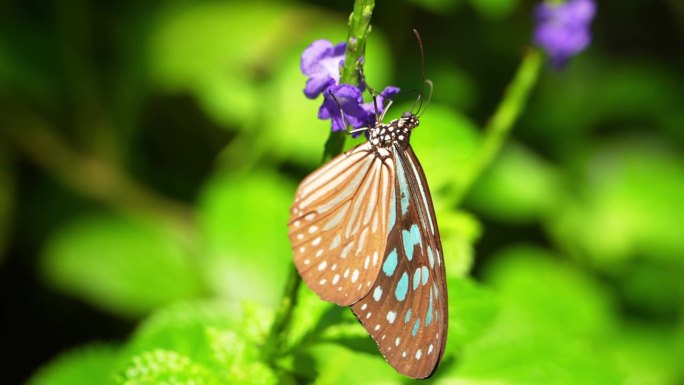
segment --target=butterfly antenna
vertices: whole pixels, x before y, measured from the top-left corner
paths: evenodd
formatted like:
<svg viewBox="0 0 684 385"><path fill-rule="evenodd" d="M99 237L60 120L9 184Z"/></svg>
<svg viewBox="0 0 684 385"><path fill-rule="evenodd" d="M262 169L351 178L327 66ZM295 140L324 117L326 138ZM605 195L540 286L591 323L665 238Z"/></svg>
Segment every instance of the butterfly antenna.
<svg viewBox="0 0 684 385"><path fill-rule="evenodd" d="M359 78L361 86L367 88L372 97L373 101L374 108L375 114L375 119L376 123L381 121L384 116L384 111L380 112L378 108L377 101L377 97L378 93L367 83L364 72L363 71L363 67L359 67L358 72L359 70Z"/></svg>
<svg viewBox="0 0 684 385"><path fill-rule="evenodd" d="M420 51L421 65L421 73L423 82L420 93L413 106L411 110L412 112L418 103L418 107L416 110L416 115L421 115L426 111L423 107L425 104L425 109L430 101L432 96L433 88L433 82L426 78L425 73L425 59L423 42L419 33L415 28L413 31L418 43ZM426 83L429 87L429 92L427 95L427 102L424 103L426 92L426 88L425 90Z"/></svg>
<svg viewBox="0 0 684 385"><path fill-rule="evenodd" d="M345 118L343 109L342 109L341 105L332 91L332 90L328 89L328 92L331 97L337 106L339 110L343 125L345 131L349 134L353 133L353 131L347 131L348 124L347 123Z"/></svg>
<svg viewBox="0 0 684 385"><path fill-rule="evenodd" d="M430 79L425 79L424 81L424 85L427 84L429 89L429 92L423 109L419 111L418 115L422 116L425 112L427 108L427 107L430 103L434 88L433 83ZM423 107L423 105L421 102L421 107Z"/></svg>

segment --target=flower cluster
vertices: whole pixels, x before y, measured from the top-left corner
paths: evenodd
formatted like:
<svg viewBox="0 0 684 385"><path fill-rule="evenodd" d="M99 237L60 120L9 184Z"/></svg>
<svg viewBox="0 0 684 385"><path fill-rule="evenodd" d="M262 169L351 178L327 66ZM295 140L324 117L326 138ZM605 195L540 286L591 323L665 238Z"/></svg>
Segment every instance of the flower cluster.
<svg viewBox="0 0 684 385"><path fill-rule="evenodd" d="M589 26L595 14L596 6L593 0L568 0L563 3L551 2L547 0L536 7L535 14L537 25L534 34L534 41L547 52L554 67L559 68L565 65L570 58L585 49L591 41Z"/></svg>
<svg viewBox="0 0 684 385"><path fill-rule="evenodd" d="M355 128L370 127L375 124L376 114L384 110L384 100L390 98L399 92L399 88L390 86L385 88L375 99L375 103L371 102L363 103L363 88L348 84L340 84L340 68L344 62L346 43L342 43L335 45L326 40L317 40L304 50L300 64L302 73L308 77L304 91L305 96L313 100L323 93L324 99L318 113L318 118L324 120L331 119L332 132L345 130L345 123ZM353 136L359 136L357 131Z"/></svg>

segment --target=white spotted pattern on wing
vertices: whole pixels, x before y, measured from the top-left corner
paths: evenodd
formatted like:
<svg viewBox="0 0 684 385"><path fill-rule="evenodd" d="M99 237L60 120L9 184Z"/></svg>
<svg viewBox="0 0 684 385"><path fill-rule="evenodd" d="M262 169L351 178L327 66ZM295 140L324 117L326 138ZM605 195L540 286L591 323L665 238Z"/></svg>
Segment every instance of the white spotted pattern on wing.
<svg viewBox="0 0 684 385"><path fill-rule="evenodd" d="M369 292L381 268L377 257L383 253L387 239L386 232L389 214L389 194L394 194L394 164L380 157L369 155L374 149L366 142L332 160L307 177L299 186L291 211L289 235L293 247L295 264L308 287L315 291L321 298L342 305L351 305Z"/></svg>

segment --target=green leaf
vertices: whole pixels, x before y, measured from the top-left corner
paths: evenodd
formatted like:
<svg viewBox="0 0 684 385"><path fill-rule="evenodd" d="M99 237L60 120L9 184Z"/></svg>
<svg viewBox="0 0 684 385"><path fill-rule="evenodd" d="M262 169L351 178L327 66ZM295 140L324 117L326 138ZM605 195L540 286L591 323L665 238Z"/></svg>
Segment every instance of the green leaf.
<svg viewBox="0 0 684 385"><path fill-rule="evenodd" d="M462 351L463 347L475 340L485 332L491 325L497 313L499 304L495 294L485 287L468 278L451 278L447 280L449 295L449 327L446 354L458 354L457 352Z"/></svg>
<svg viewBox="0 0 684 385"><path fill-rule="evenodd" d="M504 250L495 256L496 263L486 271L486 281L492 284L496 290L500 292L502 302L510 303L512 307L520 316L536 322L518 325L524 328L534 328L537 332L541 328L549 328L548 332L578 336L600 335L612 329L615 320L612 315L613 301L606 289L591 278L567 264L560 261L559 257L545 250L527 246L518 246Z"/></svg>
<svg viewBox="0 0 684 385"><path fill-rule="evenodd" d="M434 84L440 85L433 91L431 102L437 104L451 107L456 110L461 111L468 111L477 105L479 98L479 92L478 85L469 73L462 69L457 67L452 62L446 63L435 63L435 66L430 65L430 77Z"/></svg>
<svg viewBox="0 0 684 385"><path fill-rule="evenodd" d="M46 365L40 368L31 378L27 384L30 385L62 385L85 384L96 384L101 385L114 384L112 372L118 353L118 348L110 345L100 344L93 344L72 350L59 356Z"/></svg>
<svg viewBox="0 0 684 385"><path fill-rule="evenodd" d="M482 337L465 346L457 364L444 374L444 384L457 382L466 384L487 382L505 384L622 384L621 376L611 359L607 336L615 327L611 311L612 303L604 289L590 278L542 250L518 246L492 258L493 266L485 272L486 280L492 283L499 296L500 311L492 325Z"/></svg>
<svg viewBox="0 0 684 385"><path fill-rule="evenodd" d="M677 330L646 324L633 323L625 326L616 335L614 354L615 360L626 375L626 383L639 384L679 384L684 376L684 329Z"/></svg>
<svg viewBox="0 0 684 385"><path fill-rule="evenodd" d="M373 355L356 353L338 345L328 344L320 344L311 348L310 352L313 359L317 374L313 383L317 385L358 384L385 384L402 380L403 377L397 373L384 359L379 353Z"/></svg>
<svg viewBox="0 0 684 385"><path fill-rule="evenodd" d="M467 275L470 271L474 261L474 244L480 236L481 232L480 224L474 216L462 211L444 210L440 210L436 214L440 232L446 264L447 276L456 276L461 277Z"/></svg>
<svg viewBox="0 0 684 385"><path fill-rule="evenodd" d="M669 146L642 138L629 138L605 144L576 160L580 170L579 181L572 182L578 191L559 205L556 215L549 224L549 230L559 243L572 252L590 257L598 266L611 266L639 255L666 261L679 263L684 252L684 244L681 234L681 219L684 213L684 158Z"/></svg>
<svg viewBox="0 0 684 385"><path fill-rule="evenodd" d="M123 378L129 380L128 373L133 372L137 373L148 365L154 365L154 359L168 357L175 367L162 367L162 371L154 374L162 376L173 375L177 367L182 372L195 372L208 383L220 383L270 384L275 383L275 378L269 367L260 361L261 357L259 347L263 343L273 315L261 307L214 301L183 303L174 305L155 313L140 326L125 350L127 359L121 361L119 373L124 373Z"/></svg>
<svg viewBox="0 0 684 385"><path fill-rule="evenodd" d="M684 283L682 279L684 275L684 263L670 263L642 258L632 261L613 273L616 289L620 292L624 305L633 311L637 311L641 314L665 320L675 318L682 312L682 298L684 298Z"/></svg>
<svg viewBox="0 0 684 385"><path fill-rule="evenodd" d="M518 144L509 144L503 150L494 163L483 174L469 193L467 199L467 204L490 217L509 222L527 222L543 218L556 208L561 198L561 180L557 170L528 149Z"/></svg>
<svg viewBox="0 0 684 385"><path fill-rule="evenodd" d="M288 267L292 262L291 248L287 235L287 223L289 219L289 208L294 196L294 184L274 174L263 172L255 172L248 176L238 176L227 174L218 174L212 177L203 188L199 204L199 217L203 243L207 256L205 262L205 272L211 287L223 296L232 301L252 300L273 308L278 304L285 282Z"/></svg>
<svg viewBox="0 0 684 385"><path fill-rule="evenodd" d="M261 111L262 95L257 87L259 71L269 67L278 53L277 48L283 44L292 25L303 22L299 17L306 16L292 9L288 11L282 5L273 3L191 3L169 6L165 12L161 12L151 33L149 48L150 70L153 83L162 89L173 92L189 92L198 98L201 106L217 121L224 124L246 123L255 119ZM245 31L249 31L249 39L244 39Z"/></svg>
<svg viewBox="0 0 684 385"><path fill-rule="evenodd" d="M132 317L141 316L158 307L174 301L199 295L202 290L197 269L190 260L187 245L183 243L183 235L156 220L136 221L106 214L83 216L67 224L52 236L43 250L40 262L42 271L49 282L60 290L80 298L98 307L117 314Z"/></svg>
<svg viewBox="0 0 684 385"><path fill-rule="evenodd" d="M159 384L182 385L217 385L221 383L217 377L212 374L209 370L201 365L194 362L189 358L179 353L158 349L147 352L144 352L139 355L132 358L128 366L116 378L116 383L122 385L148 385Z"/></svg>

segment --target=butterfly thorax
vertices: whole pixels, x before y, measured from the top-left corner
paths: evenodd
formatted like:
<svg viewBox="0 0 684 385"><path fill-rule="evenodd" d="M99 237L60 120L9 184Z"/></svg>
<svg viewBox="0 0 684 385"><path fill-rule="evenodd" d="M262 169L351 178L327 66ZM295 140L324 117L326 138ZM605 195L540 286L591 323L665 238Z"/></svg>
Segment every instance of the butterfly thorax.
<svg viewBox="0 0 684 385"><path fill-rule="evenodd" d="M409 144L409 137L412 130L419 125L419 119L414 115L410 114L406 114L398 119L393 120L388 123L379 123L374 127L369 130L369 141L375 148L387 148L396 143L403 149Z"/></svg>

